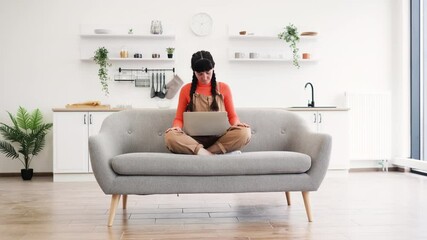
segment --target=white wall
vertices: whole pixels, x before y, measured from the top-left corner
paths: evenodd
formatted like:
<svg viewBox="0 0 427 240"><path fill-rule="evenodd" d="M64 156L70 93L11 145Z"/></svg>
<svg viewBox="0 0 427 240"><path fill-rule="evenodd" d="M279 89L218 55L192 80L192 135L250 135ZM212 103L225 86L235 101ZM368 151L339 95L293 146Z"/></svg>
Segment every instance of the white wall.
<svg viewBox="0 0 427 240"><path fill-rule="evenodd" d="M178 74L188 83L191 78L190 59L193 52L203 49L211 51L216 61L216 72L219 81L227 82L232 88L236 107L283 107L307 104L307 94L304 90L304 85L308 80L314 84L316 92L316 104L343 106L345 91L392 91L394 107L393 156L407 157L409 153L408 102L408 49L406 19L410 14L401 8L408 5L408 0L326 0L322 1L310 0L262 1L249 5L248 1L241 0L227 1L190 0L182 1L166 0L148 1L126 0L121 1L51 0L1 0L0 5L0 122L8 122L6 111L15 112L20 105L30 109L41 108L47 121L52 121L52 108L63 107L67 104L89 100L98 100L112 105L129 103L136 107L157 107L156 101L149 98L149 90L111 82L110 87L111 97L103 97L97 76L96 64L80 60L80 43L79 29L81 24L121 24L128 25L149 24L153 18L162 20L164 27L175 32L176 60L174 64ZM227 31L229 25L260 28L264 26L283 27L292 22L302 31L319 31L319 38L316 43L318 63L304 65L297 70L289 63L233 63L228 61L228 49L231 43ZM193 35L189 28L190 16L201 11L209 13L214 18L214 31L209 37L199 37ZM32 165L36 172L52 172L52 134L50 133L45 151L36 158ZM0 156L0 172L18 172L21 167L19 162ZM177 106L175 98L171 106Z"/></svg>

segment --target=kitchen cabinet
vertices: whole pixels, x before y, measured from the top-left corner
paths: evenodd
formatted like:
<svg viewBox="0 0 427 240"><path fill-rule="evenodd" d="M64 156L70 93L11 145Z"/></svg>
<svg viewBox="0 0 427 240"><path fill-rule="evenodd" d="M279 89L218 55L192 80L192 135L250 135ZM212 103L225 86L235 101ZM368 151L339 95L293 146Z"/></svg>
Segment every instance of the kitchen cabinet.
<svg viewBox="0 0 427 240"><path fill-rule="evenodd" d="M347 170L349 167L349 156L348 158L349 150L349 133L348 108L319 109L314 108L303 108L299 109L291 108L287 110L292 111L301 117L312 131L322 133L326 133L332 136L332 145L329 169L334 170Z"/></svg>
<svg viewBox="0 0 427 240"><path fill-rule="evenodd" d="M70 180L71 181L90 178L92 173L88 148L88 142L89 136L94 135L98 133L104 119L112 113L112 111L68 111L54 110L53 119L54 124L53 131L53 167L54 181Z"/></svg>

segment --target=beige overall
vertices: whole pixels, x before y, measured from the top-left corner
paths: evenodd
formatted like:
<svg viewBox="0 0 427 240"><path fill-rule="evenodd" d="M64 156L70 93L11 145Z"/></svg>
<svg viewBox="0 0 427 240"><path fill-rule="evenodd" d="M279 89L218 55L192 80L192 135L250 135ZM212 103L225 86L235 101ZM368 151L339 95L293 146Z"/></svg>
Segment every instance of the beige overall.
<svg viewBox="0 0 427 240"><path fill-rule="evenodd" d="M221 152L211 152L215 154L231 152L242 149L246 145L249 143L251 136L251 131L249 127L239 127L230 127L224 135L220 136L190 136L182 131L172 130L165 134L165 140L166 146L171 152L185 154L197 154L200 148L204 147L206 149L215 144L221 149ZM207 96L195 93L193 95L193 111L210 111L210 106L212 102L212 96ZM223 95L219 94L215 97L219 107L219 111L225 111L225 108L223 99Z"/></svg>

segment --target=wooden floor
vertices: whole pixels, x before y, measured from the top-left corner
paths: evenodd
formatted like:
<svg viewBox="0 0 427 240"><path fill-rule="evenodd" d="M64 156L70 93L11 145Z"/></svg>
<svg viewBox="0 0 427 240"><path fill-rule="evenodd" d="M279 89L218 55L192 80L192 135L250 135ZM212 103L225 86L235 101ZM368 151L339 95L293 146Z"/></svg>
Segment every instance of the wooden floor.
<svg viewBox="0 0 427 240"><path fill-rule="evenodd" d="M311 193L311 203L314 221L308 223L300 192L291 193L292 205L288 207L283 193L208 194L162 195L138 196L129 196L127 211L118 209L113 228L106 227L110 197L103 194L96 182L86 183L53 183L50 177L37 177L29 182L24 182L18 178L10 177L0 178L0 239L44 240L49 239L180 239L306 239L338 240L347 239L404 240L427 239L427 177L409 173L395 172L368 172L335 175L329 172L319 191Z"/></svg>

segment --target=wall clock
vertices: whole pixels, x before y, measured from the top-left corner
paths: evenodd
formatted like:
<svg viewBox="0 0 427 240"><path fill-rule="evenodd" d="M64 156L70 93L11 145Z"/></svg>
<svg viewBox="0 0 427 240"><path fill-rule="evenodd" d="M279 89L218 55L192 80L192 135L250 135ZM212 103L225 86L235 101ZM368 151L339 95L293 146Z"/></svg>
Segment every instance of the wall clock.
<svg viewBox="0 0 427 240"><path fill-rule="evenodd" d="M205 36L209 35L212 31L213 23L213 21L210 15L202 12L203 13L198 13L196 14L192 17L190 27L194 34L200 36Z"/></svg>

